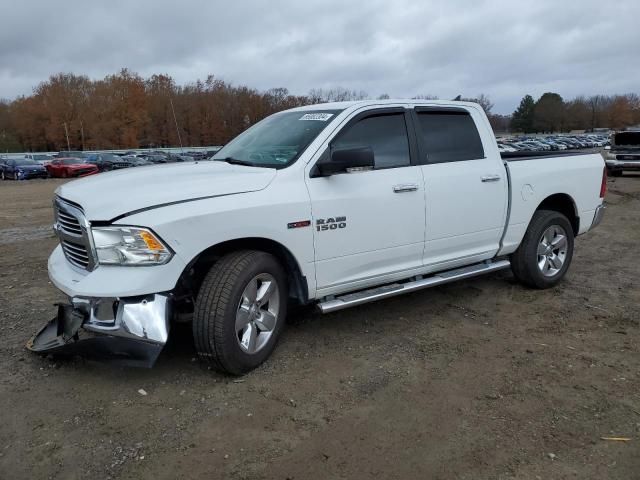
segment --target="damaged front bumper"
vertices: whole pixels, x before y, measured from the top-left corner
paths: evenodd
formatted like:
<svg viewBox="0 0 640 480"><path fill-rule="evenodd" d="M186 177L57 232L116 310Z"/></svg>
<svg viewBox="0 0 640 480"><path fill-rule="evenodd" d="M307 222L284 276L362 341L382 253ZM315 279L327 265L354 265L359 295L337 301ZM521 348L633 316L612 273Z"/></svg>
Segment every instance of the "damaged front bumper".
<svg viewBox="0 0 640 480"><path fill-rule="evenodd" d="M45 354L79 355L94 358L107 359L128 365L152 367L168 338L171 314L171 298L165 294L153 294L139 297L119 298L85 298L75 297L70 299L71 304L58 304L58 314L30 339L26 346L31 351Z"/></svg>

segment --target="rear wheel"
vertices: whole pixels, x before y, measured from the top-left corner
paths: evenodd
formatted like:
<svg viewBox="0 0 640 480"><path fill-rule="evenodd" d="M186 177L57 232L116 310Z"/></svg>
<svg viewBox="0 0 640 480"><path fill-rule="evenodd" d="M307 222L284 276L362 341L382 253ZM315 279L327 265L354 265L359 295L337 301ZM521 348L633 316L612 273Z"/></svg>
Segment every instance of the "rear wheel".
<svg viewBox="0 0 640 480"><path fill-rule="evenodd" d="M62 170L61 175L62 178L67 178L68 175L66 170Z"/></svg>
<svg viewBox="0 0 640 480"><path fill-rule="evenodd" d="M559 212L546 210L537 210L533 217L521 244L511 258L512 271L518 280L531 287L543 289L553 287L564 277L571 263L574 246L574 238L572 226L567 218Z"/></svg>
<svg viewBox="0 0 640 480"><path fill-rule="evenodd" d="M286 274L275 257L261 251L239 251L226 255L213 265L204 280L197 297L194 314L193 332L196 349L200 357L222 372L237 375L250 371L265 361L274 349L285 322L288 295Z"/></svg>

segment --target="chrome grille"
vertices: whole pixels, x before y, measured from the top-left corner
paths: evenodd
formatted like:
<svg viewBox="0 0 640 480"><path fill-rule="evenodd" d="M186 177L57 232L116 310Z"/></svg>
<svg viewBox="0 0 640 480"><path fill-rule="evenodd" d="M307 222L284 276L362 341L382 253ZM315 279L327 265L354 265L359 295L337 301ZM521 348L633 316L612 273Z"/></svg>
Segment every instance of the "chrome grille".
<svg viewBox="0 0 640 480"><path fill-rule="evenodd" d="M62 240L61 244L66 257L69 262L81 268L88 269L89 265L89 255L84 245L77 244L66 240Z"/></svg>
<svg viewBox="0 0 640 480"><path fill-rule="evenodd" d="M86 219L80 206L64 200L60 198L56 198L54 202L54 209L55 223L54 228L59 238L62 249L67 261L76 267L90 271L94 269L97 264L93 248L89 222Z"/></svg>
<svg viewBox="0 0 640 480"><path fill-rule="evenodd" d="M60 229L69 234L78 236L82 236L82 229L80 224L77 218L63 211L59 210L57 212L57 219Z"/></svg>

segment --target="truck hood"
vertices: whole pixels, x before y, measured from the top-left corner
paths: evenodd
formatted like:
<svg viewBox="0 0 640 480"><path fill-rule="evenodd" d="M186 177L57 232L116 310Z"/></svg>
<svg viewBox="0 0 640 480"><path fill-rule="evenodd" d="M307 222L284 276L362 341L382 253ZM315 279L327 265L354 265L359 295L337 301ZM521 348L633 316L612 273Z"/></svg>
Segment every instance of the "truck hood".
<svg viewBox="0 0 640 480"><path fill-rule="evenodd" d="M55 192L59 197L78 204L82 207L87 218L92 221L111 221L145 209L157 208L165 205L235 194L257 191L265 188L276 175L275 169L271 169L232 165L219 161L205 161L167 164L124 169L101 174L70 182L59 187Z"/></svg>

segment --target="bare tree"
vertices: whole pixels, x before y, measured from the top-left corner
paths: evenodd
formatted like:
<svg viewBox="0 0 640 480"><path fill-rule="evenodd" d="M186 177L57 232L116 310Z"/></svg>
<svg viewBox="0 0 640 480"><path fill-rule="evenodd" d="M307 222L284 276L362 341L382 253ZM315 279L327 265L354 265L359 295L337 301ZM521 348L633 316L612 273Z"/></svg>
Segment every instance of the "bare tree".
<svg viewBox="0 0 640 480"><path fill-rule="evenodd" d="M438 100L438 96L426 94L419 94L412 97L411 96L412 99L421 100Z"/></svg>
<svg viewBox="0 0 640 480"><path fill-rule="evenodd" d="M361 100L369 98L369 95L364 91L349 90L342 87L335 87L327 90L321 89L312 89L307 96L311 103L324 103L333 102L350 101Z"/></svg>
<svg viewBox="0 0 640 480"><path fill-rule="evenodd" d="M488 96L482 93L476 97L472 98L460 98L461 101L464 101L478 103L483 109L487 115L489 115L494 105Z"/></svg>

